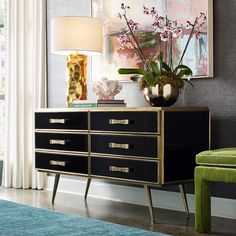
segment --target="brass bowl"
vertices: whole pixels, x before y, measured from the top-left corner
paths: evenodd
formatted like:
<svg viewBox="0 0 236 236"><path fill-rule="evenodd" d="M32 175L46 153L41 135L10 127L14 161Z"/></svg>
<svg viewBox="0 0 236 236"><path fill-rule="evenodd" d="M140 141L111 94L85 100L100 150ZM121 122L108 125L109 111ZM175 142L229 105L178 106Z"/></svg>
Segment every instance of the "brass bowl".
<svg viewBox="0 0 236 236"><path fill-rule="evenodd" d="M179 94L179 88L176 87L170 84L161 85L157 84L156 86L150 87L145 87L143 93L144 91L144 96L146 100L151 106L158 107L167 107L172 105L177 101Z"/></svg>

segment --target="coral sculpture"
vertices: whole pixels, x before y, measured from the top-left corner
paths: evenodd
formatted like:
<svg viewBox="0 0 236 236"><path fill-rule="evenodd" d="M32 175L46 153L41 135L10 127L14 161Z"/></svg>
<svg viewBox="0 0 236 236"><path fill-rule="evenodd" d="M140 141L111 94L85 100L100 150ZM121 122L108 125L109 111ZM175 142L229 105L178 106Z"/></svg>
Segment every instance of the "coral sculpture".
<svg viewBox="0 0 236 236"><path fill-rule="evenodd" d="M96 82L93 87L93 91L98 97L98 99L103 100L113 100L116 94L120 93L122 87L118 82L117 80L109 80L106 78L102 78L101 81Z"/></svg>

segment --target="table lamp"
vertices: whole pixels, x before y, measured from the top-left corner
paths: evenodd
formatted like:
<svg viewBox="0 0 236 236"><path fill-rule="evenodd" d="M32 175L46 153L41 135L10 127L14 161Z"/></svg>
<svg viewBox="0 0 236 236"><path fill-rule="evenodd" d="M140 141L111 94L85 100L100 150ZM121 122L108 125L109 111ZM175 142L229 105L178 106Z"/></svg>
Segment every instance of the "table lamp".
<svg viewBox="0 0 236 236"><path fill-rule="evenodd" d="M102 53L103 37L103 25L101 20L96 18L88 17L68 16L64 17L53 18L51 22L51 48L52 52L56 54L67 55L67 103L69 108L74 100L87 100L87 55L97 55Z"/></svg>

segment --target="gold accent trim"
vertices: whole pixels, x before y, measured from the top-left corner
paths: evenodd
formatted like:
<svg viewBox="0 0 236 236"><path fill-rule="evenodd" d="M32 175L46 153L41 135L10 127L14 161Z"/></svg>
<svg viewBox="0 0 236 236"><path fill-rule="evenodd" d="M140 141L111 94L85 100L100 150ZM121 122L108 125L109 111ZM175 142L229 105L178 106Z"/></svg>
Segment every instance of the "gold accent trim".
<svg viewBox="0 0 236 236"><path fill-rule="evenodd" d="M48 120L49 124L65 124L66 123L68 119L57 119L49 118L49 122Z"/></svg>
<svg viewBox="0 0 236 236"><path fill-rule="evenodd" d="M129 173L129 171L130 171L128 167L121 167L113 166L109 166L109 171L114 172L115 172Z"/></svg>
<svg viewBox="0 0 236 236"><path fill-rule="evenodd" d="M79 156L88 157L88 153L86 152L82 152L68 151L62 150L46 149L37 149L36 147L35 152L40 153L51 154L60 155L64 155Z"/></svg>
<svg viewBox="0 0 236 236"><path fill-rule="evenodd" d="M48 169L38 168L35 169L40 172L53 173L65 174L66 175L79 176L88 178L90 176L87 174L72 172L60 171Z"/></svg>
<svg viewBox="0 0 236 236"><path fill-rule="evenodd" d="M116 119L109 119L109 123L110 125L114 125L119 124L126 125L130 124L130 123L129 119L124 119L120 120Z"/></svg>
<svg viewBox="0 0 236 236"><path fill-rule="evenodd" d="M115 143L109 142L109 148L114 149L123 149L128 150L130 147L130 145L128 144Z"/></svg>
<svg viewBox="0 0 236 236"><path fill-rule="evenodd" d="M96 158L96 157L101 158L117 159L124 160L132 160L139 161L154 162L154 163L157 162L159 163L161 161L157 158L151 158L147 157L135 156L119 155L115 154L115 157L114 154L92 153L91 152L91 157Z"/></svg>
<svg viewBox="0 0 236 236"><path fill-rule="evenodd" d="M66 162L64 161L50 160L50 165L55 166L61 166L65 167L66 166Z"/></svg>
<svg viewBox="0 0 236 236"><path fill-rule="evenodd" d="M89 110L88 112L88 116L87 114L88 122L88 172L90 176L91 173L91 136L90 132L91 128L91 114Z"/></svg>
<svg viewBox="0 0 236 236"><path fill-rule="evenodd" d="M172 112L183 111L195 112L204 111L209 111L209 108L207 107L109 107L105 108L44 108L36 109L35 113L44 113L59 112L57 113L64 112L89 112L87 111L95 112L99 112L103 111L105 112L114 111L124 112L131 111L135 111L148 112L152 111L156 112L161 111L174 111Z"/></svg>
<svg viewBox="0 0 236 236"><path fill-rule="evenodd" d="M162 186L164 183L164 144L165 146L164 141L164 124L165 120L164 117L165 113L163 110L161 113L161 117L159 118L161 118L160 122L161 126L160 137L160 150L159 154L160 160L160 164L158 169L159 173L159 182Z"/></svg>
<svg viewBox="0 0 236 236"><path fill-rule="evenodd" d="M159 187L157 186L162 187L158 185L158 182L150 182L146 181L134 180L122 178L117 178L113 177L103 176L91 174L91 176L89 177L93 178L102 179L114 181L120 182L124 182L132 184L139 185L148 184L150 186L154 186Z"/></svg>
<svg viewBox="0 0 236 236"><path fill-rule="evenodd" d="M88 134L88 130L77 130L61 129L35 129L35 133L50 133L48 134L53 133L68 134Z"/></svg>
<svg viewBox="0 0 236 236"><path fill-rule="evenodd" d="M154 137L159 136L159 133L145 132L138 132L138 130L135 134L135 132L121 131L105 131L91 130L91 135L102 135L119 136L129 136L146 137Z"/></svg>
<svg viewBox="0 0 236 236"><path fill-rule="evenodd" d="M49 144L54 145L66 145L66 142L68 142L68 140L60 140L50 139L49 142Z"/></svg>

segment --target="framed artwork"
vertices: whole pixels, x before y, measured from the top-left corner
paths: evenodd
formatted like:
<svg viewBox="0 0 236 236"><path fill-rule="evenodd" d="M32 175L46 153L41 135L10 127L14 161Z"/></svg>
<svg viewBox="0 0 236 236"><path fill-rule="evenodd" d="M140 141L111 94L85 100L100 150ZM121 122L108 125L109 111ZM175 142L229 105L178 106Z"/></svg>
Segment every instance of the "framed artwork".
<svg viewBox="0 0 236 236"><path fill-rule="evenodd" d="M188 40L189 32L185 28L189 22L194 22L196 18L203 13L206 15L206 21L204 26L199 34L192 37L189 43L182 63L192 68L194 78L209 77L213 77L213 0L134 0L92 0L91 8L93 17L103 18L104 22L104 46L103 55L99 57L93 57L92 62L92 69L91 73L92 81L100 80L102 76L111 79L117 79L121 81L130 81L129 76L125 75L119 75L117 71L120 68L141 67L141 62L131 44L127 44L125 47L120 44L120 38L122 34L122 28L126 27L125 22L118 17L118 13L122 13L121 6L122 3L130 8L126 12L127 18L138 24L138 28L135 34L144 54L146 59L150 60L156 56L159 52L164 50L165 44L161 43L158 35L153 26L153 15L145 14L145 7L149 9L155 8L159 16L167 17L172 21L177 21L183 30L181 36L173 41L173 63L177 63L183 51Z"/></svg>

